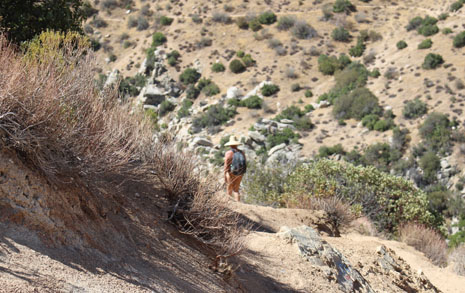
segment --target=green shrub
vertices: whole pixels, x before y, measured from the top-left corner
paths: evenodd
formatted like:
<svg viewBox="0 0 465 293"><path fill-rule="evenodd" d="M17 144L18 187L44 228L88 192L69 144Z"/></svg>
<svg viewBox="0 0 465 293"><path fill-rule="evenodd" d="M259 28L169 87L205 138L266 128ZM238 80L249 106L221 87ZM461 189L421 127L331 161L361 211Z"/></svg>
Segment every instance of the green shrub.
<svg viewBox="0 0 465 293"><path fill-rule="evenodd" d="M453 226L458 228L458 232L449 236L449 246L453 248L459 247L462 243L465 243L465 219L462 215L462 217L457 224L453 225Z"/></svg>
<svg viewBox="0 0 465 293"><path fill-rule="evenodd" d="M418 118L427 113L427 107L426 103L423 102L417 98L412 101L408 101L405 105L403 111L403 116L407 119L413 119Z"/></svg>
<svg viewBox="0 0 465 293"><path fill-rule="evenodd" d="M244 72L246 69L245 65L239 60L237 59L235 59L231 61L229 65L229 70L230 68L231 72L238 74Z"/></svg>
<svg viewBox="0 0 465 293"><path fill-rule="evenodd" d="M179 52L175 50L174 50L167 54L167 60L169 65L171 66L175 66L178 62L178 60L180 57L181 56Z"/></svg>
<svg viewBox="0 0 465 293"><path fill-rule="evenodd" d="M317 32L314 28L304 21L296 21L294 25L291 30L291 32L296 38L301 39L311 39L317 36Z"/></svg>
<svg viewBox="0 0 465 293"><path fill-rule="evenodd" d="M186 97L189 99L194 100L199 96L200 92L200 90L196 88L194 84L191 84L187 87L186 92Z"/></svg>
<svg viewBox="0 0 465 293"><path fill-rule="evenodd" d="M267 145L268 149L270 149L274 147L283 143L288 144L291 142L296 142L299 137L299 135L298 134L293 132L290 128L285 128L281 131L277 131L267 136Z"/></svg>
<svg viewBox="0 0 465 293"><path fill-rule="evenodd" d="M392 119L381 119L376 122L373 127L373 130L383 132L393 128L395 125Z"/></svg>
<svg viewBox="0 0 465 293"><path fill-rule="evenodd" d="M444 28L442 31L443 34L446 35L453 33L452 29L450 28Z"/></svg>
<svg viewBox="0 0 465 293"><path fill-rule="evenodd" d="M161 16L159 19L159 23L164 26L168 26L171 25L174 19L166 16Z"/></svg>
<svg viewBox="0 0 465 293"><path fill-rule="evenodd" d="M377 143L371 145L367 147L361 159L361 161L364 165L369 166L369 165L374 166L381 171L388 172L392 165L398 161L402 157L402 153L398 149L392 148L386 143Z"/></svg>
<svg viewBox="0 0 465 293"><path fill-rule="evenodd" d="M192 123L193 129L191 130L195 133L206 127L211 127L221 125L225 123L235 115L236 113L235 109L225 108L222 105L218 104L209 107L207 111L194 118Z"/></svg>
<svg viewBox="0 0 465 293"><path fill-rule="evenodd" d="M265 11L267 12L264 12L258 16L258 21L262 24L269 25L275 23L277 19L277 17L274 13L270 11Z"/></svg>
<svg viewBox="0 0 465 293"><path fill-rule="evenodd" d="M459 48L461 48L465 46L465 31L463 31L455 36L453 42L454 47Z"/></svg>
<svg viewBox="0 0 465 293"><path fill-rule="evenodd" d="M399 41L396 45L399 50L406 48L408 46L406 42L404 40L400 40L402 41Z"/></svg>
<svg viewBox="0 0 465 293"><path fill-rule="evenodd" d="M354 46L349 49L349 54L354 57L358 57L362 56L365 50L365 46L363 41L360 39L359 38L355 46Z"/></svg>
<svg viewBox="0 0 465 293"><path fill-rule="evenodd" d="M287 107L278 115L274 118L278 121L280 121L283 119L293 120L297 118L303 117L305 114L301 109L293 105L288 107Z"/></svg>
<svg viewBox="0 0 465 293"><path fill-rule="evenodd" d="M261 92L263 96L271 96L277 93L280 89L278 85L272 84L264 84L261 89Z"/></svg>
<svg viewBox="0 0 465 293"><path fill-rule="evenodd" d="M294 118L294 125L298 131L308 131L314 128L314 125L309 117L305 116L304 117Z"/></svg>
<svg viewBox="0 0 465 293"><path fill-rule="evenodd" d="M325 75L333 75L336 71L341 70L346 66L341 61L342 56L346 56L342 54L338 61L338 57L332 56L328 57L327 55L321 54L318 59L319 71L323 73Z"/></svg>
<svg viewBox="0 0 465 293"><path fill-rule="evenodd" d="M305 92L305 97L309 98L314 96L313 95L313 94L311 90L309 89L308 88Z"/></svg>
<svg viewBox="0 0 465 293"><path fill-rule="evenodd" d="M348 119L352 118L360 120L365 116L369 114L381 114L382 110L378 103L377 97L368 89L363 87L364 88L357 88L349 93L342 96L335 100L334 104L333 113L336 119Z"/></svg>
<svg viewBox="0 0 465 293"><path fill-rule="evenodd" d="M212 71L215 72L224 72L225 70L225 66L221 63L217 62L212 65Z"/></svg>
<svg viewBox="0 0 465 293"><path fill-rule="evenodd" d="M437 54L430 53L425 57L424 62L422 65L422 68L427 69L434 69L438 67L442 64L444 63L444 61L441 55Z"/></svg>
<svg viewBox="0 0 465 293"><path fill-rule="evenodd" d="M438 17L438 19L442 21L447 19L449 16L449 14L447 13L441 13Z"/></svg>
<svg viewBox="0 0 465 293"><path fill-rule="evenodd" d="M153 34L152 39L152 47L157 47L162 45L167 42L167 38L166 37L163 33L159 32L157 32Z"/></svg>
<svg viewBox="0 0 465 293"><path fill-rule="evenodd" d="M451 128L450 130L451 123L445 114L434 112L429 114L424 122L419 129L420 135L425 141L426 146L436 152L443 152L449 150L451 146Z"/></svg>
<svg viewBox="0 0 465 293"><path fill-rule="evenodd" d="M463 7L463 3L460 1L456 1L458 2L454 2L450 7L450 11L455 12L459 10Z"/></svg>
<svg viewBox="0 0 465 293"><path fill-rule="evenodd" d="M263 103L263 99L256 95L254 95L245 99L240 102L240 106L246 107L250 109L261 109Z"/></svg>
<svg viewBox="0 0 465 293"><path fill-rule="evenodd" d="M192 68L188 68L183 71L179 78L182 83L186 85L193 84L195 84L199 79L201 75L198 71Z"/></svg>
<svg viewBox="0 0 465 293"><path fill-rule="evenodd" d="M245 52L241 50L240 50L236 52L236 56L240 58L243 58L245 56Z"/></svg>
<svg viewBox="0 0 465 293"><path fill-rule="evenodd" d="M433 217L427 209L428 201L425 193L417 188L409 181L379 171L372 167L356 167L350 164L337 162L326 159L322 159L299 167L288 177L288 182L285 186L285 193L281 198L289 205L301 206L311 198L316 197L324 198L335 197L340 198L352 203L361 205L363 214L367 215L377 226L380 230L392 232L401 224L411 221L415 221L426 224L431 224Z"/></svg>
<svg viewBox="0 0 465 293"><path fill-rule="evenodd" d="M418 30L418 32L422 35L427 37L435 34L439 32L439 29L437 25L422 25Z"/></svg>
<svg viewBox="0 0 465 293"><path fill-rule="evenodd" d="M288 30L292 28L296 22L296 18L292 16L281 16L278 21L278 22L277 26L278 30Z"/></svg>
<svg viewBox="0 0 465 293"><path fill-rule="evenodd" d="M318 151L318 157L322 158L326 158L335 154L338 154L345 155L346 153L344 149L341 144L338 144L331 147L325 146L321 146Z"/></svg>
<svg viewBox="0 0 465 293"><path fill-rule="evenodd" d="M309 104L304 107L305 113L308 113L315 110L314 106L310 104Z"/></svg>
<svg viewBox="0 0 465 293"><path fill-rule="evenodd" d="M418 46L418 49L426 49L431 48L432 44L433 43L431 39L427 39L423 40Z"/></svg>
<svg viewBox="0 0 465 293"><path fill-rule="evenodd" d="M123 96L127 94L131 96L137 96L140 92L139 88L145 87L147 80L146 76L142 74L137 73L134 77L126 77L122 80L121 81L119 87L119 91Z"/></svg>
<svg viewBox="0 0 465 293"><path fill-rule="evenodd" d="M429 184L430 184L434 183L437 179L437 173L440 169L440 160L438 156L432 151L427 151L420 159L419 165L423 171L423 179Z"/></svg>
<svg viewBox="0 0 465 293"><path fill-rule="evenodd" d="M190 115L190 113L189 109L192 107L193 103L192 101L188 99L184 99L179 110L177 114L178 119L186 117Z"/></svg>
<svg viewBox="0 0 465 293"><path fill-rule="evenodd" d="M379 120L380 119L378 115L372 114L371 114L364 116L362 119L362 125L366 127L371 130L373 130L375 125Z"/></svg>
<svg viewBox="0 0 465 293"><path fill-rule="evenodd" d="M140 16L137 17L137 30L139 31L146 30L149 26L149 24L146 18L140 15Z"/></svg>
<svg viewBox="0 0 465 293"><path fill-rule="evenodd" d="M335 41L344 42L349 42L351 37L349 32L345 29L342 27L338 27L333 30L331 35L332 37Z"/></svg>
<svg viewBox="0 0 465 293"><path fill-rule="evenodd" d="M415 30L416 29L421 26L423 20L422 18L418 16L410 20L409 23L406 27L407 31Z"/></svg>
<svg viewBox="0 0 465 293"><path fill-rule="evenodd" d="M333 6L333 12L337 13L341 13L343 12L348 13L353 12L357 9L356 8L349 0L336 0L336 1Z"/></svg>
<svg viewBox="0 0 465 293"><path fill-rule="evenodd" d="M250 20L248 24L248 27L254 32L256 32L262 29L263 28L258 19L257 18L253 18L255 19Z"/></svg>
<svg viewBox="0 0 465 293"><path fill-rule="evenodd" d="M251 67L251 66L255 65L256 61L252 58L250 54L245 54L242 58L241 56L241 60L246 67Z"/></svg>
<svg viewBox="0 0 465 293"><path fill-rule="evenodd" d="M210 83L204 87L203 88L201 91L207 96L212 96L216 95L220 93L220 89L219 88L215 83L212 82Z"/></svg>
<svg viewBox="0 0 465 293"><path fill-rule="evenodd" d="M159 107L159 116L162 117L168 113L169 112L173 111L175 109L175 105L169 101L167 100L166 100L162 102Z"/></svg>

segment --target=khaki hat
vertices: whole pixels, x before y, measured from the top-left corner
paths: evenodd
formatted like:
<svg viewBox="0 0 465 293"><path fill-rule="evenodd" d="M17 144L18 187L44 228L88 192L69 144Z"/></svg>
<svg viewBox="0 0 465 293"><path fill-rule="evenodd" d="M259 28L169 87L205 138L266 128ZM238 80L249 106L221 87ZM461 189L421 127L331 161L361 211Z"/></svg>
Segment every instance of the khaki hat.
<svg viewBox="0 0 465 293"><path fill-rule="evenodd" d="M229 142L224 145L227 146L238 146L243 144L240 141L239 142L235 136L231 136Z"/></svg>

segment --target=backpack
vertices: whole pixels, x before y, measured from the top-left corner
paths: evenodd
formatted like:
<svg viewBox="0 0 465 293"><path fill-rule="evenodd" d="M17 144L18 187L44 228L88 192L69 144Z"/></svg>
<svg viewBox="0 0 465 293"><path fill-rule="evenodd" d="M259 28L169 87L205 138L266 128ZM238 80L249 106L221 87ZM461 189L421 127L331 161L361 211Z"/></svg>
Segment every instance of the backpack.
<svg viewBox="0 0 465 293"><path fill-rule="evenodd" d="M243 175L246 171L246 162L245 157L242 152L235 150L233 150L234 153L230 169L230 172L234 175Z"/></svg>

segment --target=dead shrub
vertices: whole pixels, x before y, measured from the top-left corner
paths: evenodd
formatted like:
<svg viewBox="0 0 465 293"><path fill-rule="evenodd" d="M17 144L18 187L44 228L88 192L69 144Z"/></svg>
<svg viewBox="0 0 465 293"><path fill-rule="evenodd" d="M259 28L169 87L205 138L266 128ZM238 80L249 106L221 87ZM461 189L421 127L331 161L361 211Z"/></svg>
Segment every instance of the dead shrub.
<svg viewBox="0 0 465 293"><path fill-rule="evenodd" d="M418 224L413 223L409 223L404 225L399 228L399 237L401 241L413 247L419 251L423 252L434 264L439 266L443 266L447 264L447 245L445 241L439 233L432 229Z"/></svg>
<svg viewBox="0 0 465 293"><path fill-rule="evenodd" d="M52 182L66 184L70 177L77 178L86 185L102 189L97 178L110 180L116 176L136 180L163 189L170 204L171 218L183 232L192 235L214 249L220 259L240 252L243 230L239 224L238 216L228 209L226 200L216 195L220 187L204 172L199 168L200 164L184 152L177 150L175 141L168 135L155 135L151 122L140 113L130 113L131 108L118 99L118 85L104 87L103 91L98 90L94 81L95 58L84 40L72 33L64 34L48 32L39 37L40 42L31 43L25 54L16 51L9 45L4 37L0 36L0 128L0 146L17 152Z"/></svg>
<svg viewBox="0 0 465 293"><path fill-rule="evenodd" d="M462 245L457 248L451 253L449 257L449 261L451 262L453 270L459 275L465 276L465 245L462 244Z"/></svg>
<svg viewBox="0 0 465 293"><path fill-rule="evenodd" d="M377 236L378 234L376 227L371 220L367 217L363 216L354 220L350 223L350 226L356 231L362 235L373 236Z"/></svg>

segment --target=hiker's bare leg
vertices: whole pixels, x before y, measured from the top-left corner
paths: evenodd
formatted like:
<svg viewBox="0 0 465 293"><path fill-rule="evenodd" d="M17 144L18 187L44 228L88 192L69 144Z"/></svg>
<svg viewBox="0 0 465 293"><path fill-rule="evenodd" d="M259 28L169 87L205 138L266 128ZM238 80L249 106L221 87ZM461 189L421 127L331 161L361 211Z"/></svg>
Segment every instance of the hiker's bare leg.
<svg viewBox="0 0 465 293"><path fill-rule="evenodd" d="M240 202L241 197L240 196L240 192L239 191L235 193L235 200L239 202Z"/></svg>

